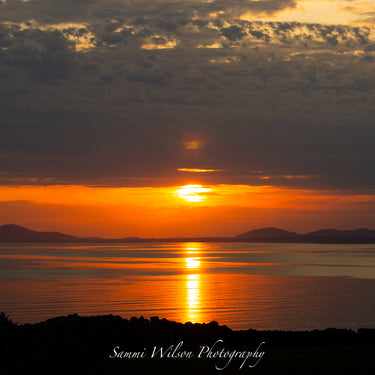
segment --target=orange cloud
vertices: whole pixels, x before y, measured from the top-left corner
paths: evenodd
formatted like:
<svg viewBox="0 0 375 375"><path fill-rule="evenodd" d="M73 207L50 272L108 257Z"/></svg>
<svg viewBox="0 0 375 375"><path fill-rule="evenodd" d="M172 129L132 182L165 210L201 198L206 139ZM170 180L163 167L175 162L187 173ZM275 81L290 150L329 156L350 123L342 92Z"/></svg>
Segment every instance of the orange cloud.
<svg viewBox="0 0 375 375"><path fill-rule="evenodd" d="M220 172L222 172L226 170L218 169L207 169L189 168L178 168L177 171L183 172L200 173Z"/></svg>

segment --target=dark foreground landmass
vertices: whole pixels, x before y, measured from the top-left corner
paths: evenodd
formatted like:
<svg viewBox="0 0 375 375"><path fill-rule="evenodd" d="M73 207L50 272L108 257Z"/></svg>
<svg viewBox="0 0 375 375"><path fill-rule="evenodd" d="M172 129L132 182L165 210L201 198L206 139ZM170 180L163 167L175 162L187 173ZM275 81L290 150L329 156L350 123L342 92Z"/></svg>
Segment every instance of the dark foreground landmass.
<svg viewBox="0 0 375 375"><path fill-rule="evenodd" d="M327 229L301 234L272 227L252 230L233 237L193 237L155 238L148 238L128 237L111 239L95 237L78 237L58 232L39 232L14 224L7 224L0 226L0 242L19 242L42 243L144 243L189 242L252 242L275 243L316 243L339 244L368 244L375 243L375 230L366 228L351 230L345 230Z"/></svg>
<svg viewBox="0 0 375 375"><path fill-rule="evenodd" d="M233 375L246 374L344 374L369 375L375 373L374 351L375 347L375 329L360 329L356 331L340 329L334 329L307 331L234 331L215 322L207 324L178 323L155 317L149 320L142 317L128 320L114 315L86 317L75 315L54 318L41 323L20 325L12 323L5 315L0 314L0 374L93 374L102 375L133 374L229 374ZM121 354L126 355L133 353L144 353L144 358L110 358ZM192 358L176 358L184 353L192 352ZM164 353L169 353L169 358L160 358L161 347ZM235 352L238 357L229 358ZM249 356L244 363L244 355ZM152 359L153 350L156 354Z"/></svg>

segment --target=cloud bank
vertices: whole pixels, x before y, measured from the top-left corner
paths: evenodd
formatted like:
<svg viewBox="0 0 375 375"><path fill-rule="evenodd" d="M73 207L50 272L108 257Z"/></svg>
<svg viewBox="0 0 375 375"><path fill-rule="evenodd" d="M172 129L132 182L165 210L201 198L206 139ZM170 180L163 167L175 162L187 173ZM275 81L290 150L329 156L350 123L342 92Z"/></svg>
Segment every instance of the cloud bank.
<svg viewBox="0 0 375 375"><path fill-rule="evenodd" d="M366 25L334 25L276 21L279 13L300 6L298 1L223 1L166 1L34 0L26 1L8 0L0 3L0 105L2 121L0 127L0 184L83 184L141 186L184 182L188 178L177 171L181 168L223 170L223 173L199 175L200 182L268 184L372 190L375 178L373 171L375 31L371 24L371 9L366 8ZM187 150L183 144L198 141L201 147ZM242 19L249 12L254 15L254 20ZM268 21L258 21L257 16L270 17Z"/></svg>

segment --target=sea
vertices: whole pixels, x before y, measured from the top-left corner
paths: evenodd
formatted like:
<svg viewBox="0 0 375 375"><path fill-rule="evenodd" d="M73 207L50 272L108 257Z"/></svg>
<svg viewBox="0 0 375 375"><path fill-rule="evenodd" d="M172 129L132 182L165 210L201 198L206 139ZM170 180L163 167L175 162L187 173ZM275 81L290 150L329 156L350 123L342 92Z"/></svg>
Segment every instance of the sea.
<svg viewBox="0 0 375 375"><path fill-rule="evenodd" d="M206 323L216 321L233 329L282 330L307 330L331 328L375 328L375 244L275 244L253 243L211 243L186 242L180 243L76 244L0 243L0 310L7 314L11 320L20 324L40 322L53 317L77 313L81 316L114 314L124 318L156 316L179 322Z"/></svg>

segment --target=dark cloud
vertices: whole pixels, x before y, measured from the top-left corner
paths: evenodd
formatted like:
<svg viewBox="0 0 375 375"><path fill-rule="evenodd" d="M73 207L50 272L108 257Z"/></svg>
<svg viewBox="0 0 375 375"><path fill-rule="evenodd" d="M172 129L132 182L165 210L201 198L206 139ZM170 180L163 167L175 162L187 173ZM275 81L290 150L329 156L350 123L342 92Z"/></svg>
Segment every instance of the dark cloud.
<svg viewBox="0 0 375 375"><path fill-rule="evenodd" d="M246 34L245 33L241 28L235 25L229 27L221 29L221 34L231 41L234 41L242 39Z"/></svg>
<svg viewBox="0 0 375 375"><path fill-rule="evenodd" d="M298 1L292 0L215 0L208 2L197 0L183 0L179 1L169 0L152 1L148 0L113 0L109 3L105 0L67 0L63 2L56 0L30 0L26 2L19 0L8 0L2 4L3 12L3 17L14 20L35 19L40 22L70 21L84 18L88 20L120 17L133 18L137 17L138 22L142 19L147 20L151 18L164 18L163 21L157 21L164 23L164 27L173 28L176 23L182 24L194 16L206 17L213 13L218 12L220 17L237 17L247 12L252 12L256 14L273 14L285 9L296 7Z"/></svg>
<svg viewBox="0 0 375 375"><path fill-rule="evenodd" d="M9 71L13 72L17 75L28 77L32 80L39 80L46 83L53 83L58 80L67 78L72 70L74 63L74 55L70 44L58 31L45 32L38 30L18 30L12 33L12 38L5 37L5 50L0 52L0 63Z"/></svg>
<svg viewBox="0 0 375 375"><path fill-rule="evenodd" d="M372 29L337 25L302 24L295 22L251 22L232 18L247 11L270 14L295 5L296 1L215 1L211 2L137 1L72 1L34 0L29 2L8 1L0 17L0 105L1 115L0 160L0 184L28 181L38 183L137 184L168 183L185 180L176 168L201 168L224 169L225 173L198 177L203 181L284 185L368 189L374 186L373 124L375 84L373 76L375 46ZM187 152L183 146L184 139L200 139L203 146L196 152ZM251 171L260 170L271 179L263 180ZM218 19L209 19L209 13L220 12ZM285 178L292 175L312 178Z"/></svg>

